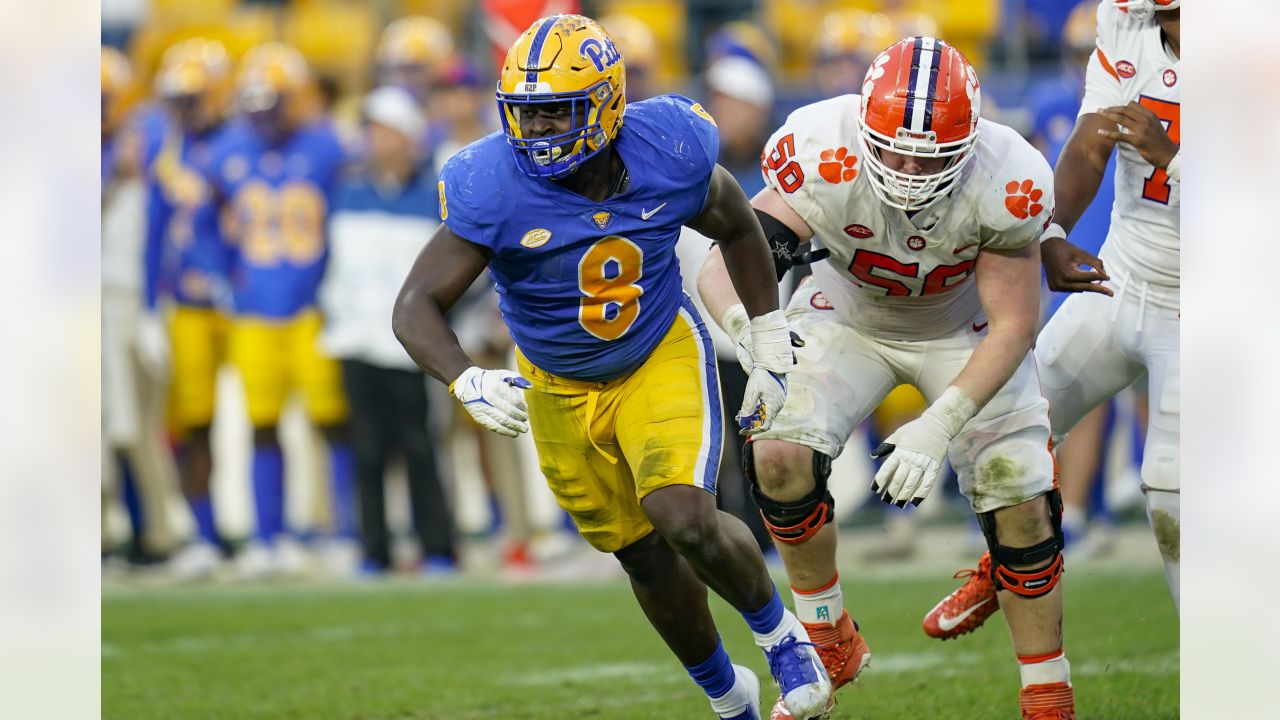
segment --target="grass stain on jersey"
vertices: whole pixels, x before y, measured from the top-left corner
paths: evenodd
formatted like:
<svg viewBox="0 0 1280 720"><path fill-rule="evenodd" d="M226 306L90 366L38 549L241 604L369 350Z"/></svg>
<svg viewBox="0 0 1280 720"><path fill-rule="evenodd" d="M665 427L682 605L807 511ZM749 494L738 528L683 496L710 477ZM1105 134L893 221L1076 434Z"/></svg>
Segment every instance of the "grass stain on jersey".
<svg viewBox="0 0 1280 720"><path fill-rule="evenodd" d="M1019 464L1004 456L997 456L982 466L979 472L979 476L984 484L1001 485L1010 483L1021 477L1025 473Z"/></svg>

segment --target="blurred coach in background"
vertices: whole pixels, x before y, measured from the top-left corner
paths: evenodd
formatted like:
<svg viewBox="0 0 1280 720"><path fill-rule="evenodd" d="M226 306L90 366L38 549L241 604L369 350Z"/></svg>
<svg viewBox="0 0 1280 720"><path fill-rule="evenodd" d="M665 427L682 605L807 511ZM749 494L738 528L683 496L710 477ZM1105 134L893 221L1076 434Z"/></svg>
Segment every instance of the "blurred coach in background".
<svg viewBox="0 0 1280 720"><path fill-rule="evenodd" d="M420 146L427 123L414 99L402 88L387 86L372 91L363 105L363 137L367 153L365 167L339 188L330 227L331 255L319 298L326 322L322 342L327 351L341 360L343 380L351 407L351 428L356 459L364 559L361 568L366 574L387 571L391 561L385 512L384 473L389 459L402 452L407 464L413 521L419 537L425 566L453 566L456 561L452 521L440 481L433 444L428 432L426 379L392 334L390 319L399 285L423 245L439 223L436 178Z"/></svg>

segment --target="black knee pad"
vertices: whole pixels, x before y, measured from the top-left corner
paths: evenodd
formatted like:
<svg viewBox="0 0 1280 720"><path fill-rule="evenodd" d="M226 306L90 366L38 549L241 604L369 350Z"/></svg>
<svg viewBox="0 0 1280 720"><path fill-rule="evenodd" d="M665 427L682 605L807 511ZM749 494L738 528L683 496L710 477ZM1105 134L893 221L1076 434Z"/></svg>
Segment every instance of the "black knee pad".
<svg viewBox="0 0 1280 720"><path fill-rule="evenodd" d="M1054 534L1049 538L1030 547L1016 548L998 544L994 511L979 514L978 519L990 550L992 580L998 590L1005 589L1024 597L1033 598L1048 594L1058 583L1064 570L1062 554L1064 543L1062 528L1062 515L1063 507L1060 491L1056 488L1046 494ZM1015 570L1010 565L1033 566L1031 570Z"/></svg>
<svg viewBox="0 0 1280 720"><path fill-rule="evenodd" d="M831 457L814 450L813 459L814 488L806 497L790 501L779 501L771 499L761 491L755 474L753 444L749 440L743 448L743 470L750 483L752 495L761 512L766 527L770 534L779 541L788 544L798 544L804 542L834 518L834 500L826 487L831 470Z"/></svg>

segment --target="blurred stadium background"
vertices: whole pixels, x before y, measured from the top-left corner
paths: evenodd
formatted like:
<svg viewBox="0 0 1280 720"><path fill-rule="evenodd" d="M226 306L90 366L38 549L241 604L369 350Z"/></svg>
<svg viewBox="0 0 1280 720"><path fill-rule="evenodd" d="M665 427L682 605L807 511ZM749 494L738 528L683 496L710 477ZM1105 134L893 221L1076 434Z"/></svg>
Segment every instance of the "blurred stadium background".
<svg viewBox="0 0 1280 720"><path fill-rule="evenodd" d="M852 0L102 0L103 96L104 349L118 347L133 376L128 394L104 366L103 404L146 406L130 433L103 424L103 717L488 717L520 707L517 717L554 717L566 697L572 714L589 714L588 689L601 682L633 699L596 712L598 717L656 717L672 692L689 714L705 711L698 696L668 679L679 674L644 628L616 564L582 544L542 484L531 442L486 438L438 384L424 378L427 433L444 499L409 501L420 489L403 459L391 459L385 490L385 553L372 546L355 485L367 484L298 397L290 399L279 422L286 516L278 534L263 536L253 477L259 466L241 364L220 355L207 468L210 503L192 497L189 429L174 419L168 389L187 340L171 323L183 279L165 266L146 271L146 189L165 184L166 137L181 111L163 80L167 50L196 38L215 41L226 51L226 73L199 92L220 122L236 123L248 101L242 59L267 42L295 47L308 67L294 91L303 125L326 125L340 141L344 183L378 164L369 125L386 126L408 137L420 171L431 177L459 147L499 127L491 91L504 50L531 21L559 11L596 17L615 38L627 64L628 100L676 91L704 102L721 125L723 163L751 194L762 186L757 166L761 143L792 109L821 97L858 90L869 59L901 36L933 33L959 47L980 71L984 116L1019 129L1053 160L1071 130L1093 33L1091 0L956 0L935 2ZM1169 717L1177 714L1177 624L1143 515L1137 477L1145 402L1138 386L1101 413L1062 469L1074 510L1069 520L1068 641L1079 670L1084 717ZM997 671L1008 651L1002 628L942 649L924 642L917 621L981 550L981 535L953 484L917 511L890 511L867 500L872 468L864 450L922 408L917 393L902 387L854 438L834 474L846 586L886 652L863 692L899 698L861 708L851 700L836 717L888 717L919 708L901 699L929 675L949 687L929 717L969 717L1004 696L974 687L1013 682ZM477 286L451 319L469 352L505 366L511 349L490 290ZM322 306L319 348L345 363L379 364L334 339L335 312L355 291L328 277L303 304ZM721 478L724 507L758 526L730 447ZM1110 197L1104 191L1072 240L1096 249L1104 237ZM107 321L106 297L112 290L149 292L160 298ZM474 678L496 656L521 657L515 684ZM625 653L578 647L621 626ZM385 85L405 88L416 111L371 99ZM320 240L338 242L341 207L326 206ZM517 644L478 639L487 633L528 635ZM722 365L728 405L734 365L730 351ZM158 313L168 324L162 340L147 326ZM155 370L156 343L162 344L171 366ZM433 223L418 217L417 236L424 242ZM580 618L585 627L568 632L559 620ZM696 268L697 251L681 252L686 268ZM127 267L110 278L109 255ZM330 277L342 250L330 247ZM1046 292L1045 317L1057 304Z"/></svg>

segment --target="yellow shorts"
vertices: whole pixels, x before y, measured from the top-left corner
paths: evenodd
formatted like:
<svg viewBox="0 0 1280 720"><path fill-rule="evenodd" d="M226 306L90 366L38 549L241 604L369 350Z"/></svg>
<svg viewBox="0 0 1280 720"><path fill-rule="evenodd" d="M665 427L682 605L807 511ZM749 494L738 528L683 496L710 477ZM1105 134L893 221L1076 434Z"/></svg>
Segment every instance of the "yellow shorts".
<svg viewBox="0 0 1280 720"><path fill-rule="evenodd" d="M215 406L217 371L226 358L228 322L226 317L212 308L178 305L173 311L170 321L170 332L173 368L169 397L169 422L174 432L180 435L193 428L208 427L212 422Z"/></svg>
<svg viewBox="0 0 1280 720"><path fill-rule="evenodd" d="M644 364L627 376L600 383L564 379L538 369L517 351L518 370L534 386L525 392L532 431L542 471L560 506L572 516L582 536L601 552L615 552L646 536L653 528L639 502L651 491L673 485L691 485L715 492L724 434L716 359L709 335L687 301L665 337Z"/></svg>
<svg viewBox="0 0 1280 720"><path fill-rule="evenodd" d="M334 425L345 420L347 411L339 363L321 352L317 345L322 321L316 310L307 310L290 319L278 320L255 317L243 317L232 320L229 355L240 374L245 389L249 418L255 428L275 425L290 394L296 389L302 390L304 407L311 421L319 426Z"/></svg>

